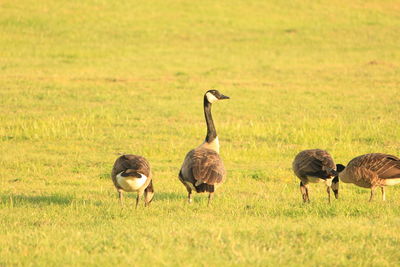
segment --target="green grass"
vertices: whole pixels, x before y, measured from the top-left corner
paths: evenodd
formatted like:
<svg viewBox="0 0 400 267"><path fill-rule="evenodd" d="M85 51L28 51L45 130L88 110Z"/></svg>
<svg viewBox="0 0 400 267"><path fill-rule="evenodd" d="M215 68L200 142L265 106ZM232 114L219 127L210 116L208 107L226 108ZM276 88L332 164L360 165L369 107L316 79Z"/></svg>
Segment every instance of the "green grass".
<svg viewBox="0 0 400 267"><path fill-rule="evenodd" d="M369 191L350 185L341 185L340 199L328 206L324 185L311 185L310 204L302 205L298 179L291 172L291 161L300 150L314 148L328 149L338 163L345 164L354 157L371 151L400 155L400 30L400 4L396 1L199 1L23 1L6 1L0 4L0 266L165 265L196 266L246 265L267 266L392 266L400 264L400 205L400 187L388 187L386 203L377 198L373 203L368 203ZM217 88L232 99L214 105L213 112L221 144L221 154L228 172L227 181L218 191L211 207L207 207L207 195L196 195L192 205L186 204L186 191L177 178L180 166L187 151L201 143L205 135L201 95L210 88ZM156 196L150 208L133 209L135 194L127 194L125 209L120 207L109 174L117 153L141 154L149 160L153 168Z"/></svg>

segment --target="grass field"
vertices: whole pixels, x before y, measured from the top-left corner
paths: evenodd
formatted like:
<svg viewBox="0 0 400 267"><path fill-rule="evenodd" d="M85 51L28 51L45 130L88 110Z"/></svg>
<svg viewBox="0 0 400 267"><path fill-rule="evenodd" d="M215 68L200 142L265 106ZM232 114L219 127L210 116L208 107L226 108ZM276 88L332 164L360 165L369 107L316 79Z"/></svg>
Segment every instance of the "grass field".
<svg viewBox="0 0 400 267"><path fill-rule="evenodd" d="M400 155L400 2L387 0L324 1L129 1L3 0L0 6L0 266L121 265L151 266L164 265L195 266L321 266L394 266L400 264L400 187L388 187L386 203L377 198L368 204L369 191L347 184L340 187L340 198L328 206L324 185L311 185L310 204L302 205L298 179L292 174L291 161L300 150L311 148L327 149L338 163L345 164L354 157L371 151ZM177 178L180 166L187 151L201 143L206 133L202 107L202 95L213 87L232 99L213 105L213 113L221 144L221 154L228 172L227 181L218 191L211 207L207 207L207 195L197 195L191 205L186 204L186 191ZM125 194L125 208L121 208L109 176L118 152L144 155L152 164L156 194L151 208L133 209L135 194Z"/></svg>

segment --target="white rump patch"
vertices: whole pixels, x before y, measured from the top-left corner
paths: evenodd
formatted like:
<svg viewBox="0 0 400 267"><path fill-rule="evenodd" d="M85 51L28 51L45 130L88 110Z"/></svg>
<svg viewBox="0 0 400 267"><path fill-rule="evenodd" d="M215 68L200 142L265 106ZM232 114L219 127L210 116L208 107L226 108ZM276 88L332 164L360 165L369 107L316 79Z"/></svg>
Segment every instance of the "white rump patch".
<svg viewBox="0 0 400 267"><path fill-rule="evenodd" d="M124 191L130 192L139 190L145 183L147 179L147 177L143 174L139 173L141 176L141 178L133 177L125 177L121 176L122 172L116 176L116 177L118 185L121 186Z"/></svg>
<svg viewBox="0 0 400 267"><path fill-rule="evenodd" d="M218 97L217 99L212 93L208 92L207 94L206 92L206 96L208 100L210 103L214 103L214 102L218 101Z"/></svg>
<svg viewBox="0 0 400 267"><path fill-rule="evenodd" d="M307 176L308 181L311 183L317 183L324 182L327 186L331 186L332 184L332 182L333 178L329 179L322 179L317 177Z"/></svg>
<svg viewBox="0 0 400 267"><path fill-rule="evenodd" d="M389 186L395 185L400 183L400 178L395 178L393 179L384 179L384 185Z"/></svg>
<svg viewBox="0 0 400 267"><path fill-rule="evenodd" d="M324 180L317 177L307 176L307 180L311 183L318 183Z"/></svg>
<svg viewBox="0 0 400 267"><path fill-rule="evenodd" d="M333 178L329 179L327 179L325 180L325 184L330 187L332 186L332 184Z"/></svg>

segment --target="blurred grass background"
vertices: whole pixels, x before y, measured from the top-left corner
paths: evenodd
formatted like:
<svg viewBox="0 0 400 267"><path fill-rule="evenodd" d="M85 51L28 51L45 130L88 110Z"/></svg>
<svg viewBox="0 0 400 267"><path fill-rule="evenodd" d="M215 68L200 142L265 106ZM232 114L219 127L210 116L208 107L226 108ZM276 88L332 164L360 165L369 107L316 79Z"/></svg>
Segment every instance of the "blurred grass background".
<svg viewBox="0 0 400 267"><path fill-rule="evenodd" d="M179 1L6 1L0 4L0 265L173 265L197 266L212 265L327 265L390 266L400 262L398 226L400 190L395 187L389 188L386 202L367 203L369 192L351 185L341 185L340 199L327 206L325 188L321 185L311 186L311 205L302 205L297 179L291 172L291 161L300 150L311 148L327 149L338 163L345 164L355 156L371 152L400 154L399 98L400 78L400 3L396 1L203 1L199 2ZM227 183L218 191L212 207L206 208L206 196L196 195L193 205L185 205L186 191L176 177L186 152L201 143L205 134L201 95L212 87L230 96L232 100L215 104L212 111L221 143L221 155L228 171ZM134 194L126 199L127 208L120 209L109 175L117 153L141 154L150 160L155 176L156 197L150 209L132 210Z"/></svg>

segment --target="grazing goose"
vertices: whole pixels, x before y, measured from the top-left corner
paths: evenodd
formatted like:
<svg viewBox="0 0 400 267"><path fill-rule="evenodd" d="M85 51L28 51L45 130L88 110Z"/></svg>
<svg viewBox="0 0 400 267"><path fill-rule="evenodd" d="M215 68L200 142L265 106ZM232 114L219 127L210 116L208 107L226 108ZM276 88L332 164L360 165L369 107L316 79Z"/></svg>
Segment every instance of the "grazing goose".
<svg viewBox="0 0 400 267"><path fill-rule="evenodd" d="M304 150L297 154L292 164L293 170L296 176L301 180L300 184L300 188L302 196L304 202L310 201L309 197L308 188L308 183L318 183L324 181L327 186L328 200L330 204L330 189L332 188L336 199L338 198L339 182L338 173L344 169L344 166L340 164L335 165L335 164L330 154L326 151L318 149L313 149L309 150Z"/></svg>
<svg viewBox="0 0 400 267"><path fill-rule="evenodd" d="M371 189L370 201L372 201L376 187L380 187L382 192L382 199L385 200L385 195L384 186L394 185L400 183L400 159L397 157L392 155L379 153L371 153L356 157L350 161L344 170L339 176L340 180L345 183L352 183L358 186Z"/></svg>
<svg viewBox="0 0 400 267"><path fill-rule="evenodd" d="M208 192L208 205L209 205L215 190L225 180L226 172L222 161L219 155L219 141L212 117L211 110L212 103L213 103L219 100L230 99L216 90L210 90L205 93L203 105L207 129L207 134L205 140L201 145L187 153L179 173L179 179L185 186L188 192L188 202L192 203L192 190L196 191L197 193Z"/></svg>
<svg viewBox="0 0 400 267"><path fill-rule="evenodd" d="M122 206L123 191L130 192L137 192L136 205L136 209L140 198L144 193L145 206L148 206L153 199L154 193L152 182L152 176L150 166L148 162L144 157L136 155L126 154L128 155L123 155L118 158L117 159L114 164L111 175L114 184L119 194L119 199Z"/></svg>

